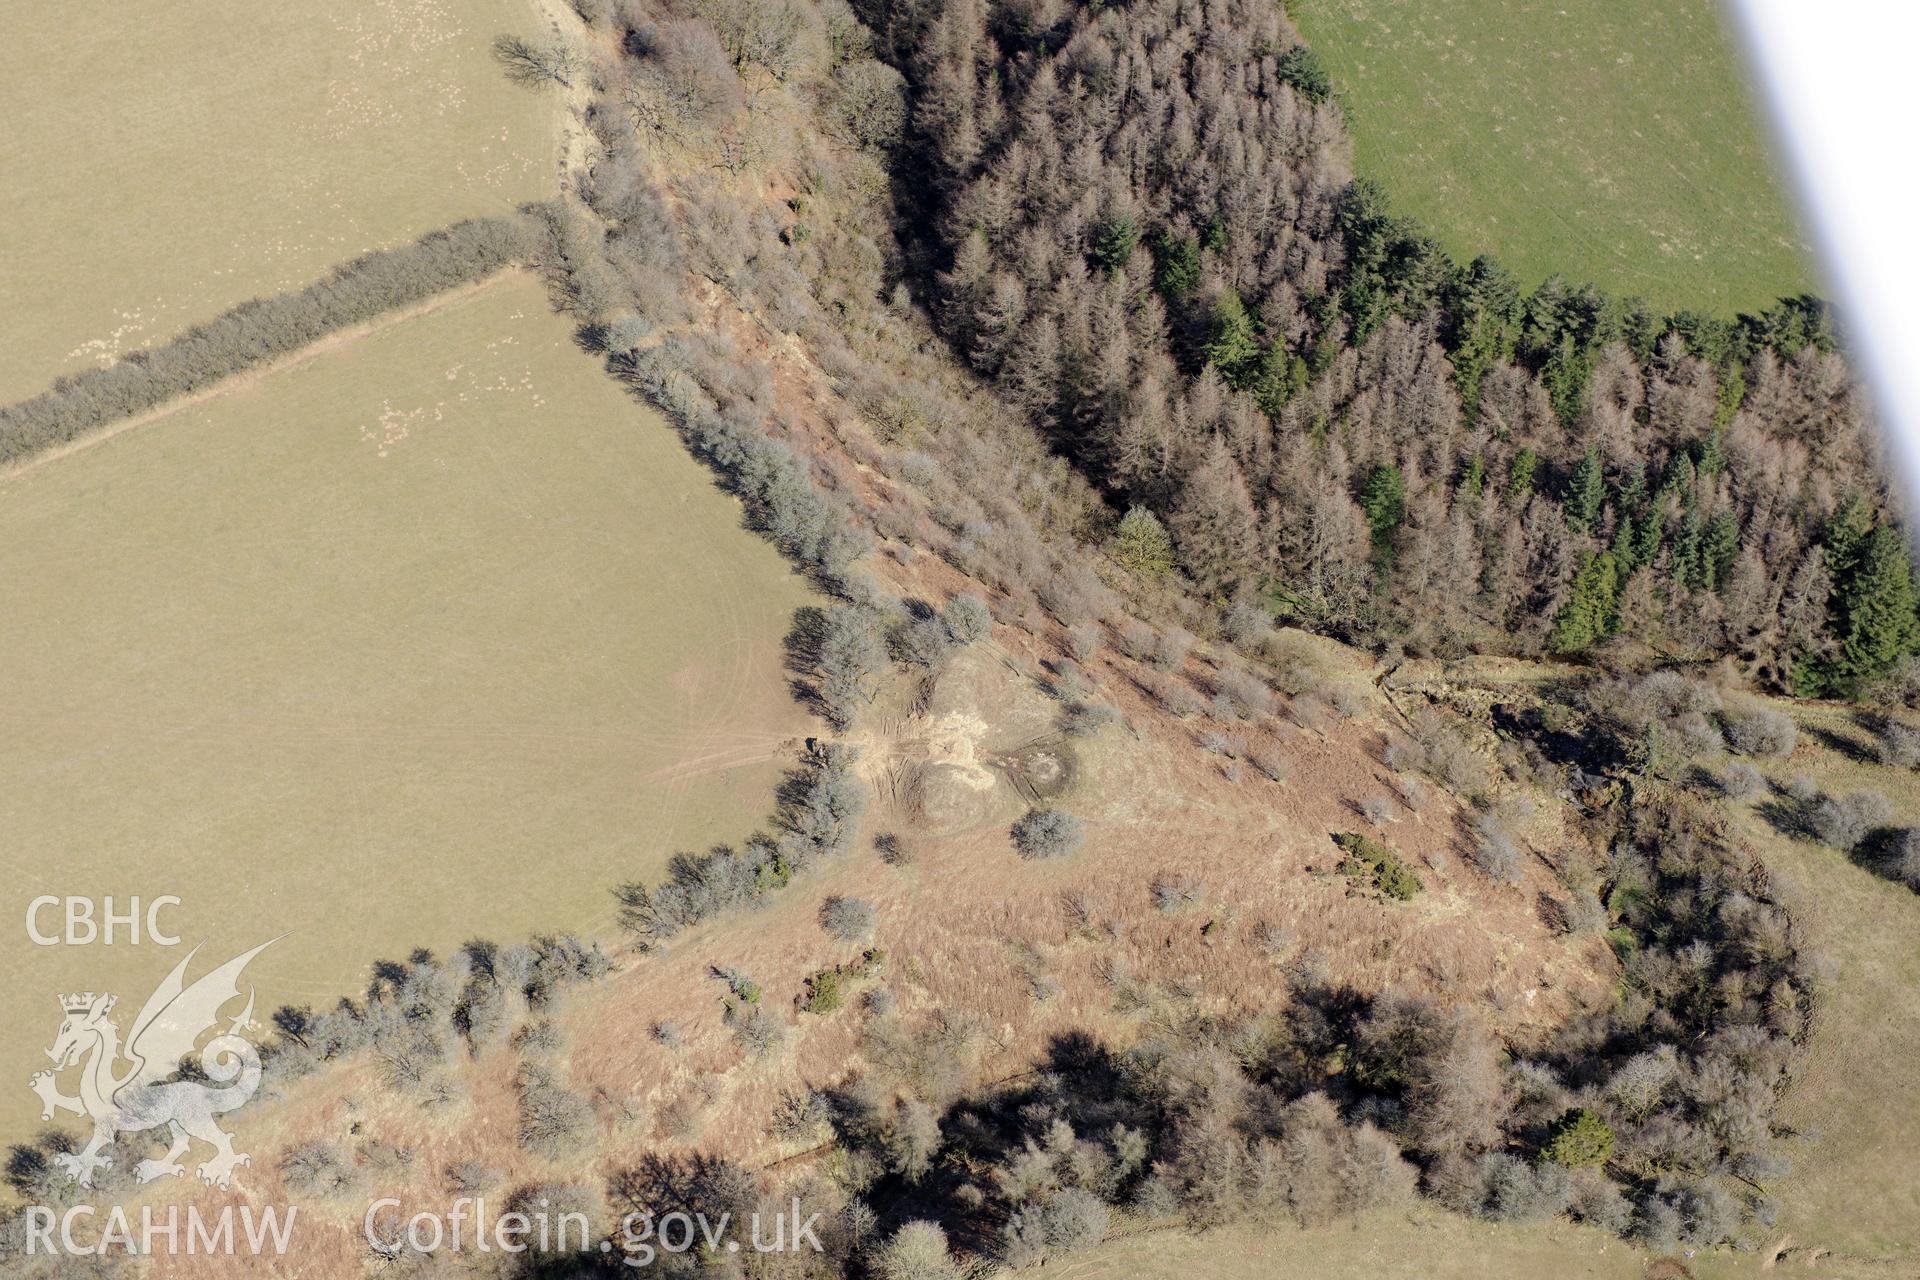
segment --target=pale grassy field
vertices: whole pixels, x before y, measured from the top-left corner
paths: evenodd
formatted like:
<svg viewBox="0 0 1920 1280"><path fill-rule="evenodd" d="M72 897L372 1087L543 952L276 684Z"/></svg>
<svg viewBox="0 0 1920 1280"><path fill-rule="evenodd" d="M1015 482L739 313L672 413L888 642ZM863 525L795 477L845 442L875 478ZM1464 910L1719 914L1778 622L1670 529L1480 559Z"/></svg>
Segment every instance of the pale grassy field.
<svg viewBox="0 0 1920 1280"><path fill-rule="evenodd" d="M463 217L494 214L551 193L556 181L559 117L554 100L507 84L489 55L489 42L502 31L537 34L541 22L530 0L340 0L327 4L262 4L231 0L162 0L140 6L73 0L0 5L0 246L0 403L24 398L64 374L159 340L248 298L303 285L354 254L412 239Z"/></svg>
<svg viewBox="0 0 1920 1280"><path fill-rule="evenodd" d="M670 852L744 837L762 822L807 721L786 690L781 640L808 591L657 417L625 396L573 342L534 281L511 274L430 314L400 321L0 483L0 823L12 872L0 897L0 1005L11 1032L0 1045L0 1138L38 1116L23 1082L59 1023L56 992L112 989L132 1011L181 954L162 948L34 948L19 923L36 894L181 895L173 923L217 961L273 934L291 935L255 962L264 1010L291 998L327 1002L362 985L370 961L478 935L512 939L540 929L610 929L614 883L656 873Z"/></svg>
<svg viewBox="0 0 1920 1280"><path fill-rule="evenodd" d="M1114 1241L1047 1267L1049 1280L1393 1280L1699 1280L1761 1280L1765 1277L1804 1275L1859 1280L1912 1275L1910 1270L1831 1253L1810 1264L1804 1256L1791 1254L1771 1263L1766 1249L1744 1254L1726 1250L1662 1259L1591 1228L1561 1222L1530 1226L1511 1226L1467 1219L1420 1203L1410 1209L1308 1231L1241 1224L1196 1236L1180 1231L1149 1231Z"/></svg>
<svg viewBox="0 0 1920 1280"><path fill-rule="evenodd" d="M1563 1224L1524 1228L1473 1221L1421 1203L1402 1213L1379 1215L1315 1230L1274 1229L1244 1224L1196 1236L1178 1231L1153 1231L1114 1241L1045 1269L1050 1280L1443 1280L1482 1280L1486 1277L1570 1280L1640 1280L1645 1274L1646 1256L1594 1230Z"/></svg>

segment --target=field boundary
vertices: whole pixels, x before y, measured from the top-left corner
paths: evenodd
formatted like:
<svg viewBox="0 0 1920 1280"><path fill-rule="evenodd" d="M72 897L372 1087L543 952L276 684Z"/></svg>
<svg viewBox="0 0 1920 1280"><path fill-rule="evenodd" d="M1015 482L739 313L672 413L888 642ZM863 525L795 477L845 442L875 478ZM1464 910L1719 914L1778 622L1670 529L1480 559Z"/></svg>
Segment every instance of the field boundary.
<svg viewBox="0 0 1920 1280"><path fill-rule="evenodd" d="M235 376L263 368L328 338L432 300L531 257L530 224L523 220L470 220L432 233L403 247L361 255L306 288L243 303L159 348L56 382L40 395L0 408L0 465L22 463L57 450L121 420L135 419L194 393L227 384Z"/></svg>
<svg viewBox="0 0 1920 1280"><path fill-rule="evenodd" d="M426 316L486 291L510 279L531 274L529 267L517 264L498 269L490 275L453 288L425 300L333 332L287 354L236 373L127 418L116 420L83 436L0 467L0 482L30 473L47 464L101 445L127 432L154 423L199 404L298 367L350 343L408 321Z"/></svg>

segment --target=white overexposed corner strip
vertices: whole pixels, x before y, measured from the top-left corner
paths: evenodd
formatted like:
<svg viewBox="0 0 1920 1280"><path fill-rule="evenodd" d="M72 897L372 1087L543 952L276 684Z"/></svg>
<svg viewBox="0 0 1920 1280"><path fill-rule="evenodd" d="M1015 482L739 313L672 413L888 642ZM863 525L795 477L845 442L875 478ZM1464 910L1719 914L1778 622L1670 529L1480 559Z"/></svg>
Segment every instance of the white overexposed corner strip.
<svg viewBox="0 0 1920 1280"><path fill-rule="evenodd" d="M1732 11L1819 248L1829 291L1840 305L1851 354L1863 366L1882 422L1903 471L1910 515L1920 518L1915 486L1920 486L1920 165L1915 164L1916 134L1920 134L1920 4L1900 0L1731 0Z"/></svg>

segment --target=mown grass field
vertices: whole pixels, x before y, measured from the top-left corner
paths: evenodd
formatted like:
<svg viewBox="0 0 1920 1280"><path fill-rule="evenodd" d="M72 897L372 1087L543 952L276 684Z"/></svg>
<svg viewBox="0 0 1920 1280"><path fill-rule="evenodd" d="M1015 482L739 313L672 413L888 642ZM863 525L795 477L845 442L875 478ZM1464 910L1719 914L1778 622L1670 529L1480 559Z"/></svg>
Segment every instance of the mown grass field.
<svg viewBox="0 0 1920 1280"><path fill-rule="evenodd" d="M1792 211L1789 187L1774 160L1734 41L1712 0L1290 0L1288 10L1329 70L1355 139L1357 170L1382 182L1397 208L1426 222L1461 261L1492 251L1530 288L1554 272L1669 309L1749 310L1814 287L1809 246Z"/></svg>
<svg viewBox="0 0 1920 1280"><path fill-rule="evenodd" d="M54 5L14 4L0 9L0 118L8 122L0 210L6 252L0 254L0 403L21 399L67 373L158 341L246 299L304 285L356 253L409 240L463 217L497 213L548 194L555 184L559 118L555 101L508 84L488 52L500 32L535 33L540 19L528 0L351 0L323 5L250 4L237 0L166 0L133 8L97 0Z"/></svg>
<svg viewBox="0 0 1920 1280"><path fill-rule="evenodd" d="M369 963L425 944L443 952L474 935L513 941L537 930L611 931L614 884L656 874L671 852L742 838L763 822L808 720L787 691L782 639L809 592L659 418L627 396L581 351L535 281L512 273L430 311L324 347L297 364L238 380L216 396L0 481L0 716L0 824L10 853L0 950L8 1035L0 1055L0 1133L16 1139L38 1110L23 1084L58 1025L57 992L113 990L134 1010L184 948L32 947L19 923L36 894L181 896L169 919L209 964L273 935L290 934L254 964L264 1013L283 1000L329 1003L363 984Z"/></svg>

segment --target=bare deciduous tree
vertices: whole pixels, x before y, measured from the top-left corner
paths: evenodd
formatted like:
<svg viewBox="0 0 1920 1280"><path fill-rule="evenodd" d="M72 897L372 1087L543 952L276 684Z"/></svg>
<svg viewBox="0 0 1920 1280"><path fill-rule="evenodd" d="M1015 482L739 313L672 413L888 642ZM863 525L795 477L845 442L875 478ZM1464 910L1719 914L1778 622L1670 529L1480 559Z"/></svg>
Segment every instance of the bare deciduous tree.
<svg viewBox="0 0 1920 1280"><path fill-rule="evenodd" d="M556 36L544 41L532 41L513 35L502 35L493 42L493 55L514 83L530 87L552 84L569 88L587 65L584 55L564 38Z"/></svg>

